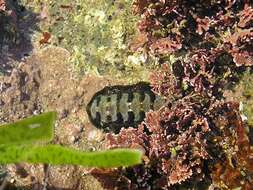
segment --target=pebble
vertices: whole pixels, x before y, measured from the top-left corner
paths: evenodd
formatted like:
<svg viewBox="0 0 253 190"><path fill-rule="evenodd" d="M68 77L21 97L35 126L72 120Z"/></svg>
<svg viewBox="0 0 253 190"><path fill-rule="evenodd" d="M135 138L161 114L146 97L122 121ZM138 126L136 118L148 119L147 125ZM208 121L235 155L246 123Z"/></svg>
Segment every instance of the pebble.
<svg viewBox="0 0 253 190"><path fill-rule="evenodd" d="M103 137L103 133L100 131L95 129L90 131L89 131L87 135L88 141L101 141Z"/></svg>

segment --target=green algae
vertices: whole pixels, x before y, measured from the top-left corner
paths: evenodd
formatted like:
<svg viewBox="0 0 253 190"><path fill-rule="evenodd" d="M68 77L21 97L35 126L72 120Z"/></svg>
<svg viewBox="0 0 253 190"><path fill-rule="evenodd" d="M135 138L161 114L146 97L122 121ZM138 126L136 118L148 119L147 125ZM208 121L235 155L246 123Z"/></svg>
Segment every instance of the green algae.
<svg viewBox="0 0 253 190"><path fill-rule="evenodd" d="M143 52L132 52L129 50L129 46L137 31L135 26L137 22L137 16L133 15L131 8L132 0L119 0L115 1L111 0L102 0L98 1L92 0L78 0L72 1L68 0L60 1L46 1L44 4L39 1L31 1L23 0L24 4L33 5L35 12L42 8L43 10L46 5L48 19L41 24L41 31L48 31L51 35L50 43L54 45L60 46L68 50L71 54L69 61L74 67L79 74L91 73L97 75L109 76L110 78L117 79L124 79L129 82L136 82L141 80L148 81L149 71L153 69L152 64L145 64L149 61Z"/></svg>
<svg viewBox="0 0 253 190"><path fill-rule="evenodd" d="M40 163L58 165L78 165L88 167L101 167L105 168L126 166L130 166L135 165L141 163L142 152L138 150L134 149L116 149L103 151L89 152L84 152L70 148L64 147L58 145L32 146L34 145L9 146L5 146L1 145L0 148L1 157L0 158L0 163L3 164L15 163L26 162L35 164Z"/></svg>
<svg viewBox="0 0 253 190"><path fill-rule="evenodd" d="M7 145L16 144L24 144L38 142L47 142L52 140L53 138L53 129L55 121L56 116L56 112L49 112L19 121L15 122L16 123L7 124L0 126L0 145L4 145L9 144Z"/></svg>
<svg viewBox="0 0 253 190"><path fill-rule="evenodd" d="M0 164L18 163L22 162L51 164L58 165L79 165L87 167L118 167L135 165L141 163L142 152L140 150L130 149L117 149L93 152L84 152L70 148L65 147L58 145L49 144L45 145L37 144L42 142L45 143L52 140L53 136L53 130L56 117L56 112L49 112L43 114L22 120L11 124L7 124L0 127Z"/></svg>

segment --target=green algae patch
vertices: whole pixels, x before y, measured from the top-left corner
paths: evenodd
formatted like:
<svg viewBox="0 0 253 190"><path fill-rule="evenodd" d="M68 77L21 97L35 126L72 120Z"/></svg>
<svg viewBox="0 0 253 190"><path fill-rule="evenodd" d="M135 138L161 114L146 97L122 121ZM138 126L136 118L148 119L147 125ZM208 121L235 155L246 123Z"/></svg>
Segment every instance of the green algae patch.
<svg viewBox="0 0 253 190"><path fill-rule="evenodd" d="M40 163L58 165L78 165L88 167L100 167L104 168L113 167L129 166L139 164L141 163L142 152L138 150L132 149L116 149L103 151L93 152L84 152L70 148L64 147L57 145L34 146L30 145L20 146L5 146L1 145L0 148L1 157L0 158L0 163L3 164L24 162L33 163L35 164Z"/></svg>
<svg viewBox="0 0 253 190"><path fill-rule="evenodd" d="M59 165L64 164L79 165L87 167L113 167L128 166L135 165L141 163L141 158L142 154L141 151L133 149L117 149L101 151L93 152L84 152L80 151L70 148L63 147L58 145L49 145L42 147L34 147L27 153L26 161L30 163L46 163L50 164Z"/></svg>
<svg viewBox="0 0 253 190"><path fill-rule="evenodd" d="M29 150L27 149L33 146L28 147L30 146L19 145L0 145L0 164L4 164L19 163L23 162L25 159L26 152Z"/></svg>
<svg viewBox="0 0 253 190"><path fill-rule="evenodd" d="M141 81L149 81L148 77L150 73L154 68L154 63L156 59L151 58L147 56L146 52L133 50L131 47L134 42L138 32L136 25L139 17L133 14L132 5L132 0L119 0L115 1L107 0L77 0L73 1L67 0L62 1L58 0L54 1L34 1L22 0L21 3L36 13L40 14L44 18L40 23L39 27L41 32L34 35L34 38L39 48L48 46L48 44L64 48L72 54L67 61L76 73L81 77L85 74L89 73L98 76L105 76L114 79L122 79L128 83L135 83ZM50 39L45 43L39 43L44 40L43 33L50 33Z"/></svg>
<svg viewBox="0 0 253 190"><path fill-rule="evenodd" d="M48 112L43 114L29 118L13 123L0 126L0 145L13 144L23 144L32 143L36 141L47 142L52 140L53 138L53 130L56 116L56 112Z"/></svg>
<svg viewBox="0 0 253 190"><path fill-rule="evenodd" d="M152 69L151 64L146 64L148 61L146 56L140 52L132 52L129 47L129 45L136 34L137 31L135 26L138 18L132 13L132 1L126 0L110 1L112 0L102 0L98 1L90 0L80 0L72 1L68 0L58 1L49 1L47 5L45 4L47 8L48 19L41 25L42 31L50 32L51 36L50 43L67 49L71 54L69 61L71 64L80 75L87 73L104 76L108 76L115 79L124 79L131 82L136 82L140 80L148 80L149 71Z"/></svg>
<svg viewBox="0 0 253 190"><path fill-rule="evenodd" d="M7 124L0 127L0 164L4 164L26 162L35 164L40 163L58 165L79 165L87 167L104 167L102 168L114 167L129 166L139 164L141 163L142 152L140 150L130 149L117 149L93 152L85 152L74 149L52 144L42 145L36 142L47 142L53 140L53 130L56 117L56 112L48 112L40 115L25 119L11 124Z"/></svg>

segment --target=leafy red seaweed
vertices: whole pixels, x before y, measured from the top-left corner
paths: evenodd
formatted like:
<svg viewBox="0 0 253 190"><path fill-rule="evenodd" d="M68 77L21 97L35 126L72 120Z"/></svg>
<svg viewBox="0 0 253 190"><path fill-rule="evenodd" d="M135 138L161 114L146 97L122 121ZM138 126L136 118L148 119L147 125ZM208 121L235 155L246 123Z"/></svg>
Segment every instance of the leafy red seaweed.
<svg viewBox="0 0 253 190"><path fill-rule="evenodd" d="M129 168L120 168L106 172L114 176L111 188L116 187L120 189L176 189L181 186L189 188L199 186L204 190L203 184L220 189L231 189L239 187L250 190L253 185L253 152L247 134L247 125L242 119L238 102L224 102L223 93L226 88L231 88L240 78L240 73L244 68L253 66L253 56L252 5L251 1L239 1L229 0L213 1L195 0L191 1L185 0L133 0L133 10L135 14L140 15L140 20L138 24L139 33L129 47L134 51L140 51L144 48L151 56L155 55L163 65L158 71L154 71L150 78L151 85L154 92L167 98L167 102L160 110L147 112L144 122L135 129L131 128L123 129L116 135L110 133L106 135L106 148L124 147L139 148L146 154L143 158L143 164ZM177 59L171 63L166 60L171 54ZM107 182L102 180L102 185Z"/></svg>
<svg viewBox="0 0 253 190"><path fill-rule="evenodd" d="M117 184L117 188L136 189L170 189L178 187L181 185L201 183L212 181L213 186L220 187L225 186L229 188L234 188L243 183L242 187L246 189L253 185L253 169L252 165L253 161L253 153L251 149L239 111L239 107L237 103L231 102L215 101L195 94L191 96L187 96L182 99L170 104L159 111L152 111L148 113L145 121L136 129L130 128L126 129L122 129L118 135L107 134L106 140L107 144L107 148L122 147L138 147L145 151L144 164L130 168L107 171L111 175L115 175L112 179L111 184ZM99 178L102 183L106 183L105 176L100 176L95 172L93 175Z"/></svg>
<svg viewBox="0 0 253 190"><path fill-rule="evenodd" d="M238 26L242 28L248 27L248 26L252 25L253 21L253 8L251 7L247 4L246 5L245 3L244 10L239 13L240 19L238 23Z"/></svg>

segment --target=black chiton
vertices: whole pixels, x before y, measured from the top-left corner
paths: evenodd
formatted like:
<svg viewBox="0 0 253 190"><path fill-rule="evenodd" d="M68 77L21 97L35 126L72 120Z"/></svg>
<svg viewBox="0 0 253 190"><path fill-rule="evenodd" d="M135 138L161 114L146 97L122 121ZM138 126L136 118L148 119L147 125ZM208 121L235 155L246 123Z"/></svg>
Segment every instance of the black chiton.
<svg viewBox="0 0 253 190"><path fill-rule="evenodd" d="M102 129L106 131L111 131L115 133L118 133L122 127L135 127L143 121L145 117L145 113L151 109L156 110L160 108L165 102L165 99L153 93L149 84L144 82L142 82L132 85L126 85L108 86L94 94L94 95L88 104L86 109L90 120L96 127Z"/></svg>

